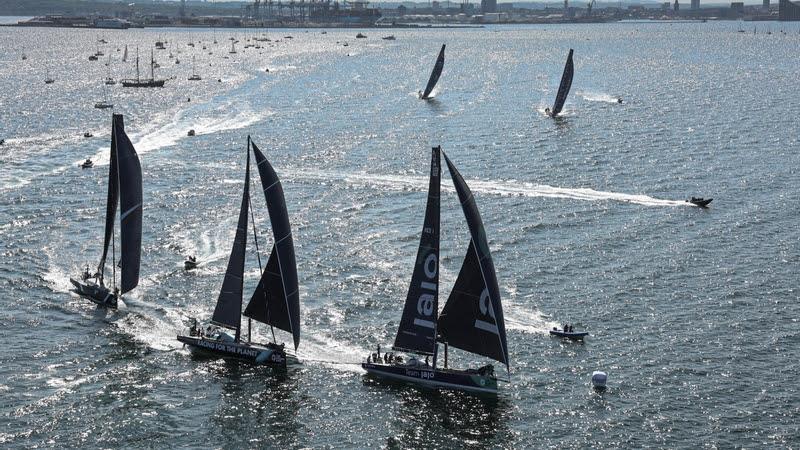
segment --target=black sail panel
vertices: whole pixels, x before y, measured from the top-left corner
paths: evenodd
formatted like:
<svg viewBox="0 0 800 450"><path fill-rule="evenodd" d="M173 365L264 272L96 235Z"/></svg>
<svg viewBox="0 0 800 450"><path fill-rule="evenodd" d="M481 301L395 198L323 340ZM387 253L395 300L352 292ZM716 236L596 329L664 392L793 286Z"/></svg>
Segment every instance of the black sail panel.
<svg viewBox="0 0 800 450"><path fill-rule="evenodd" d="M444 156L459 198L471 235L470 245L458 278L443 310L439 322L439 334L442 340L455 347L497 360L509 366L505 326L497 279L484 228L474 197L459 172L445 154Z"/></svg>
<svg viewBox="0 0 800 450"><path fill-rule="evenodd" d="M98 272L102 275L104 272L105 264L107 257L109 245L113 236L117 207L119 200L119 186L118 167L117 144L115 128L116 124L116 120L112 118L112 136L110 152L107 203L104 237L103 251L101 259L98 266Z"/></svg>
<svg viewBox="0 0 800 450"><path fill-rule="evenodd" d="M574 73L573 58L573 49L570 49L564 69L554 105L551 112L552 116L555 116L561 112L566 100L571 87Z"/></svg>
<svg viewBox="0 0 800 450"><path fill-rule="evenodd" d="M246 309L244 315L262 323L268 324L285 331L292 331L291 317L285 298L278 259L277 249L273 246L267 265ZM279 302L273 299L280 299Z"/></svg>
<svg viewBox="0 0 800 450"><path fill-rule="evenodd" d="M438 56L436 62L425 89L422 95L421 99L427 99L433 90L437 83L441 75L443 69L445 53L444 54L446 45L443 44L440 51Z"/></svg>
<svg viewBox="0 0 800 450"><path fill-rule="evenodd" d="M440 177L441 173L440 158L440 148L436 147L432 151L430 178L426 211L416 260L400 324L393 349L434 355L436 342L436 328L438 308L439 256L440 230Z"/></svg>
<svg viewBox="0 0 800 450"><path fill-rule="evenodd" d="M115 114L113 118L114 122L114 131L117 147L120 201L120 222L121 254L120 258L121 276L121 284L120 288L122 293L127 292L138 286L141 254L142 214L143 197L141 165L135 149L124 131L123 116Z"/></svg>
<svg viewBox="0 0 800 450"><path fill-rule="evenodd" d="M243 280L249 207L250 163L249 149L247 157L245 181L236 232L224 279L212 319L213 323L236 329L238 339L241 321L241 312L243 288Z"/></svg>
<svg viewBox="0 0 800 450"><path fill-rule="evenodd" d="M266 321L262 321L285 331L292 333L295 350L298 346L300 338L300 315L298 277L294 247L288 212L281 183L274 169L257 146L253 142L252 146L268 210L274 238L274 246L270 261L275 257L271 275L269 262L259 286L263 285L269 313ZM252 299L256 299L257 292Z"/></svg>

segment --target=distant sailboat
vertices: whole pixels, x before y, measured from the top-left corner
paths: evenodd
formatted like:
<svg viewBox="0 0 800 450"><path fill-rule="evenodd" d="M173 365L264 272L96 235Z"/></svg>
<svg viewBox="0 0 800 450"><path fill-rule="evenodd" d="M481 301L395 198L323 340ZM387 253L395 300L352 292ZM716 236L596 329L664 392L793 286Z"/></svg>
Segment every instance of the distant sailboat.
<svg viewBox="0 0 800 450"><path fill-rule="evenodd" d="M154 74L155 62L153 53L151 49L151 61L150 65L151 71L151 77L148 79L140 79L138 47L137 49L136 62L136 79L125 79L121 81L123 87L163 87L166 80L159 80L155 79Z"/></svg>
<svg viewBox="0 0 800 450"><path fill-rule="evenodd" d="M114 105L109 101L109 98L107 85L109 84L107 79L103 86L104 99L94 104L94 108L101 109L106 109L113 108Z"/></svg>
<svg viewBox="0 0 800 450"><path fill-rule="evenodd" d="M125 46L123 55L122 60L123 62L127 62L128 54L128 48L127 43Z"/></svg>
<svg viewBox="0 0 800 450"><path fill-rule="evenodd" d="M419 95L421 99L427 100L435 87L441 75L443 69L445 54L445 49L446 45L443 44L440 51L438 56L434 67L424 91L420 91Z"/></svg>
<svg viewBox="0 0 800 450"><path fill-rule="evenodd" d="M562 110L571 87L574 73L573 56L573 49L570 49L564 69L561 81L552 110L547 108L546 113L552 117L556 117Z"/></svg>
<svg viewBox="0 0 800 450"><path fill-rule="evenodd" d="M142 212L142 172L137 153L125 132L122 115L114 114L112 118L112 125L108 185L103 252L96 272L91 275L88 265L80 280L70 279L76 293L99 305L113 308L117 307L119 297L138 286L141 252ZM119 219L120 223L120 261L116 262L116 249L114 235L118 203L120 207ZM105 273L109 242L111 246L112 287L105 286ZM119 265L121 274L119 289L116 284L116 270Z"/></svg>
<svg viewBox="0 0 800 450"><path fill-rule="evenodd" d="M299 346L300 331L298 279L292 235L282 187L279 178L265 156L248 137L247 159L244 185L237 228L223 283L211 321L212 325L236 331L234 337L219 328L199 328L195 319L188 335L180 335L176 338L194 351L200 351L226 357L243 359L260 364L282 367L286 367L286 354L283 344L276 344L273 328L273 341L265 344L252 342L249 319L246 339L242 334L242 315L254 320L291 333L295 350ZM250 188L250 150L251 144L266 201L273 233L274 242L266 267L246 309L242 312L243 295L244 291L243 281L248 230L248 216L251 203ZM253 220L255 247L258 254L258 241Z"/></svg>
<svg viewBox="0 0 800 450"><path fill-rule="evenodd" d="M235 42L232 42L231 45L231 50L228 52L231 54L236 54L237 52L235 48Z"/></svg>
<svg viewBox="0 0 800 450"><path fill-rule="evenodd" d="M196 73L195 66L195 59L193 55L192 64L192 75L187 79L190 81L197 81L201 80L201 77Z"/></svg>
<svg viewBox="0 0 800 450"><path fill-rule="evenodd" d="M116 84L116 80L111 76L111 54L109 54L107 64L106 62L107 71L107 75L104 81L105 85L114 85Z"/></svg>
<svg viewBox="0 0 800 450"><path fill-rule="evenodd" d="M50 76L49 69L50 68L46 69L46 76L45 81L44 79L45 84L52 84L56 81Z"/></svg>
<svg viewBox="0 0 800 450"><path fill-rule="evenodd" d="M410 285L394 345L393 350L426 356L425 362L413 356L407 362L393 355L371 354L362 366L370 375L437 388L462 390L483 393L496 393L498 379L491 364L478 369L457 370L448 368L448 347L450 346L499 361L509 367L509 362L503 314L496 275L482 221L473 196L461 175L440 147L434 147L432 153L428 198L422 233ZM461 269L442 312L438 313L440 229L440 180L441 174L440 155L444 156L470 231L471 239ZM440 343L444 344L444 367L436 367ZM432 366L426 359L432 356Z"/></svg>

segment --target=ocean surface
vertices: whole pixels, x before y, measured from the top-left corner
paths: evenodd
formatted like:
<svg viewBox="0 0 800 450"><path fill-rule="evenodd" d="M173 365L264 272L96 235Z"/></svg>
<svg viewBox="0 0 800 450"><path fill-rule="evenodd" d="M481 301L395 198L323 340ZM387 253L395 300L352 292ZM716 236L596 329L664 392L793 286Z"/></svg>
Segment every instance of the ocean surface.
<svg viewBox="0 0 800 450"><path fill-rule="evenodd" d="M800 447L800 295L798 89L800 30L796 24L751 24L723 23L647 23L414 30L362 30L369 38L355 39L356 30L84 30L0 28L0 254L0 446L9 447L541 448L612 447L720 448ZM472 187L485 225L498 276L507 326L511 373L496 399L387 384L366 378L359 365L371 350L392 344L409 284L425 207L431 146L441 145ZM297 360L284 374L243 363L192 357L175 338L195 316L207 320L213 311L233 238L241 194L248 134L261 147L282 179L296 244L303 330ZM144 175L143 279L117 312L100 309L71 293L69 279L100 260L112 111L92 108L105 97L115 105L140 156ZM442 179L441 305L450 291L467 248L468 231L448 174ZM167 40L168 50L156 50L157 76L169 78L164 89L139 90L103 85L103 77L131 78L137 47L144 70L157 40ZM575 49L575 81L562 118L554 121L543 114L554 98L568 49ZM445 69L432 102L418 100L442 43L447 43ZM583 344L550 339L546 331L566 321L592 333ZM253 202L262 252L272 242L266 206L256 197ZM476 367L490 361L453 350L451 366ZM250 248L244 289L250 293L258 280L258 265ZM589 387L592 370L607 371L609 388L600 394ZM691 195L715 199L707 211L685 203ZM192 253L202 262L198 271L184 272L181 262ZM255 338L266 341L269 330L254 325ZM92 170L77 167L87 156L97 163ZM266 34L262 49L243 47ZM189 82L193 62L203 81ZM93 63L87 59L98 48L106 54Z"/></svg>

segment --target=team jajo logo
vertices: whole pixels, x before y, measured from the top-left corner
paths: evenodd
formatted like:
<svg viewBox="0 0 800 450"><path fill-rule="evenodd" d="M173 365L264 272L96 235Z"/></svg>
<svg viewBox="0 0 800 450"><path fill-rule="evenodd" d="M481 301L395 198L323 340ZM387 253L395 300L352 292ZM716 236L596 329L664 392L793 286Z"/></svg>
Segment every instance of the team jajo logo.
<svg viewBox="0 0 800 450"><path fill-rule="evenodd" d="M434 323L431 319L435 305L434 301L437 288L437 284L431 281L436 279L438 269L437 256L432 253L427 256L423 266L423 269L426 279L422 281L420 285L422 292L419 298L417 307L418 313L420 317L414 318L414 324L419 326L434 329Z"/></svg>
<svg viewBox="0 0 800 450"><path fill-rule="evenodd" d="M474 327L497 335L499 335L499 331L496 322L495 314L487 288L484 289L479 300L479 307L481 315L491 317L491 322L477 318Z"/></svg>

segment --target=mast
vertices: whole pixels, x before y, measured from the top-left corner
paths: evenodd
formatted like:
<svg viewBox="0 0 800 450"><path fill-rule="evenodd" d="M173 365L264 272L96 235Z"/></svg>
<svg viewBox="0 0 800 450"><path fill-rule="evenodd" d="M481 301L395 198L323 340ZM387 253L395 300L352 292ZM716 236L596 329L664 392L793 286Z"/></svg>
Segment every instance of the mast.
<svg viewBox="0 0 800 450"><path fill-rule="evenodd" d="M154 75L154 64L155 66L154 55L152 48L151 51L151 61L150 65L151 73L151 80L155 80Z"/></svg>
<svg viewBox="0 0 800 450"><path fill-rule="evenodd" d="M136 63L136 76L137 84L140 80L139 61L139 49L137 46Z"/></svg>

